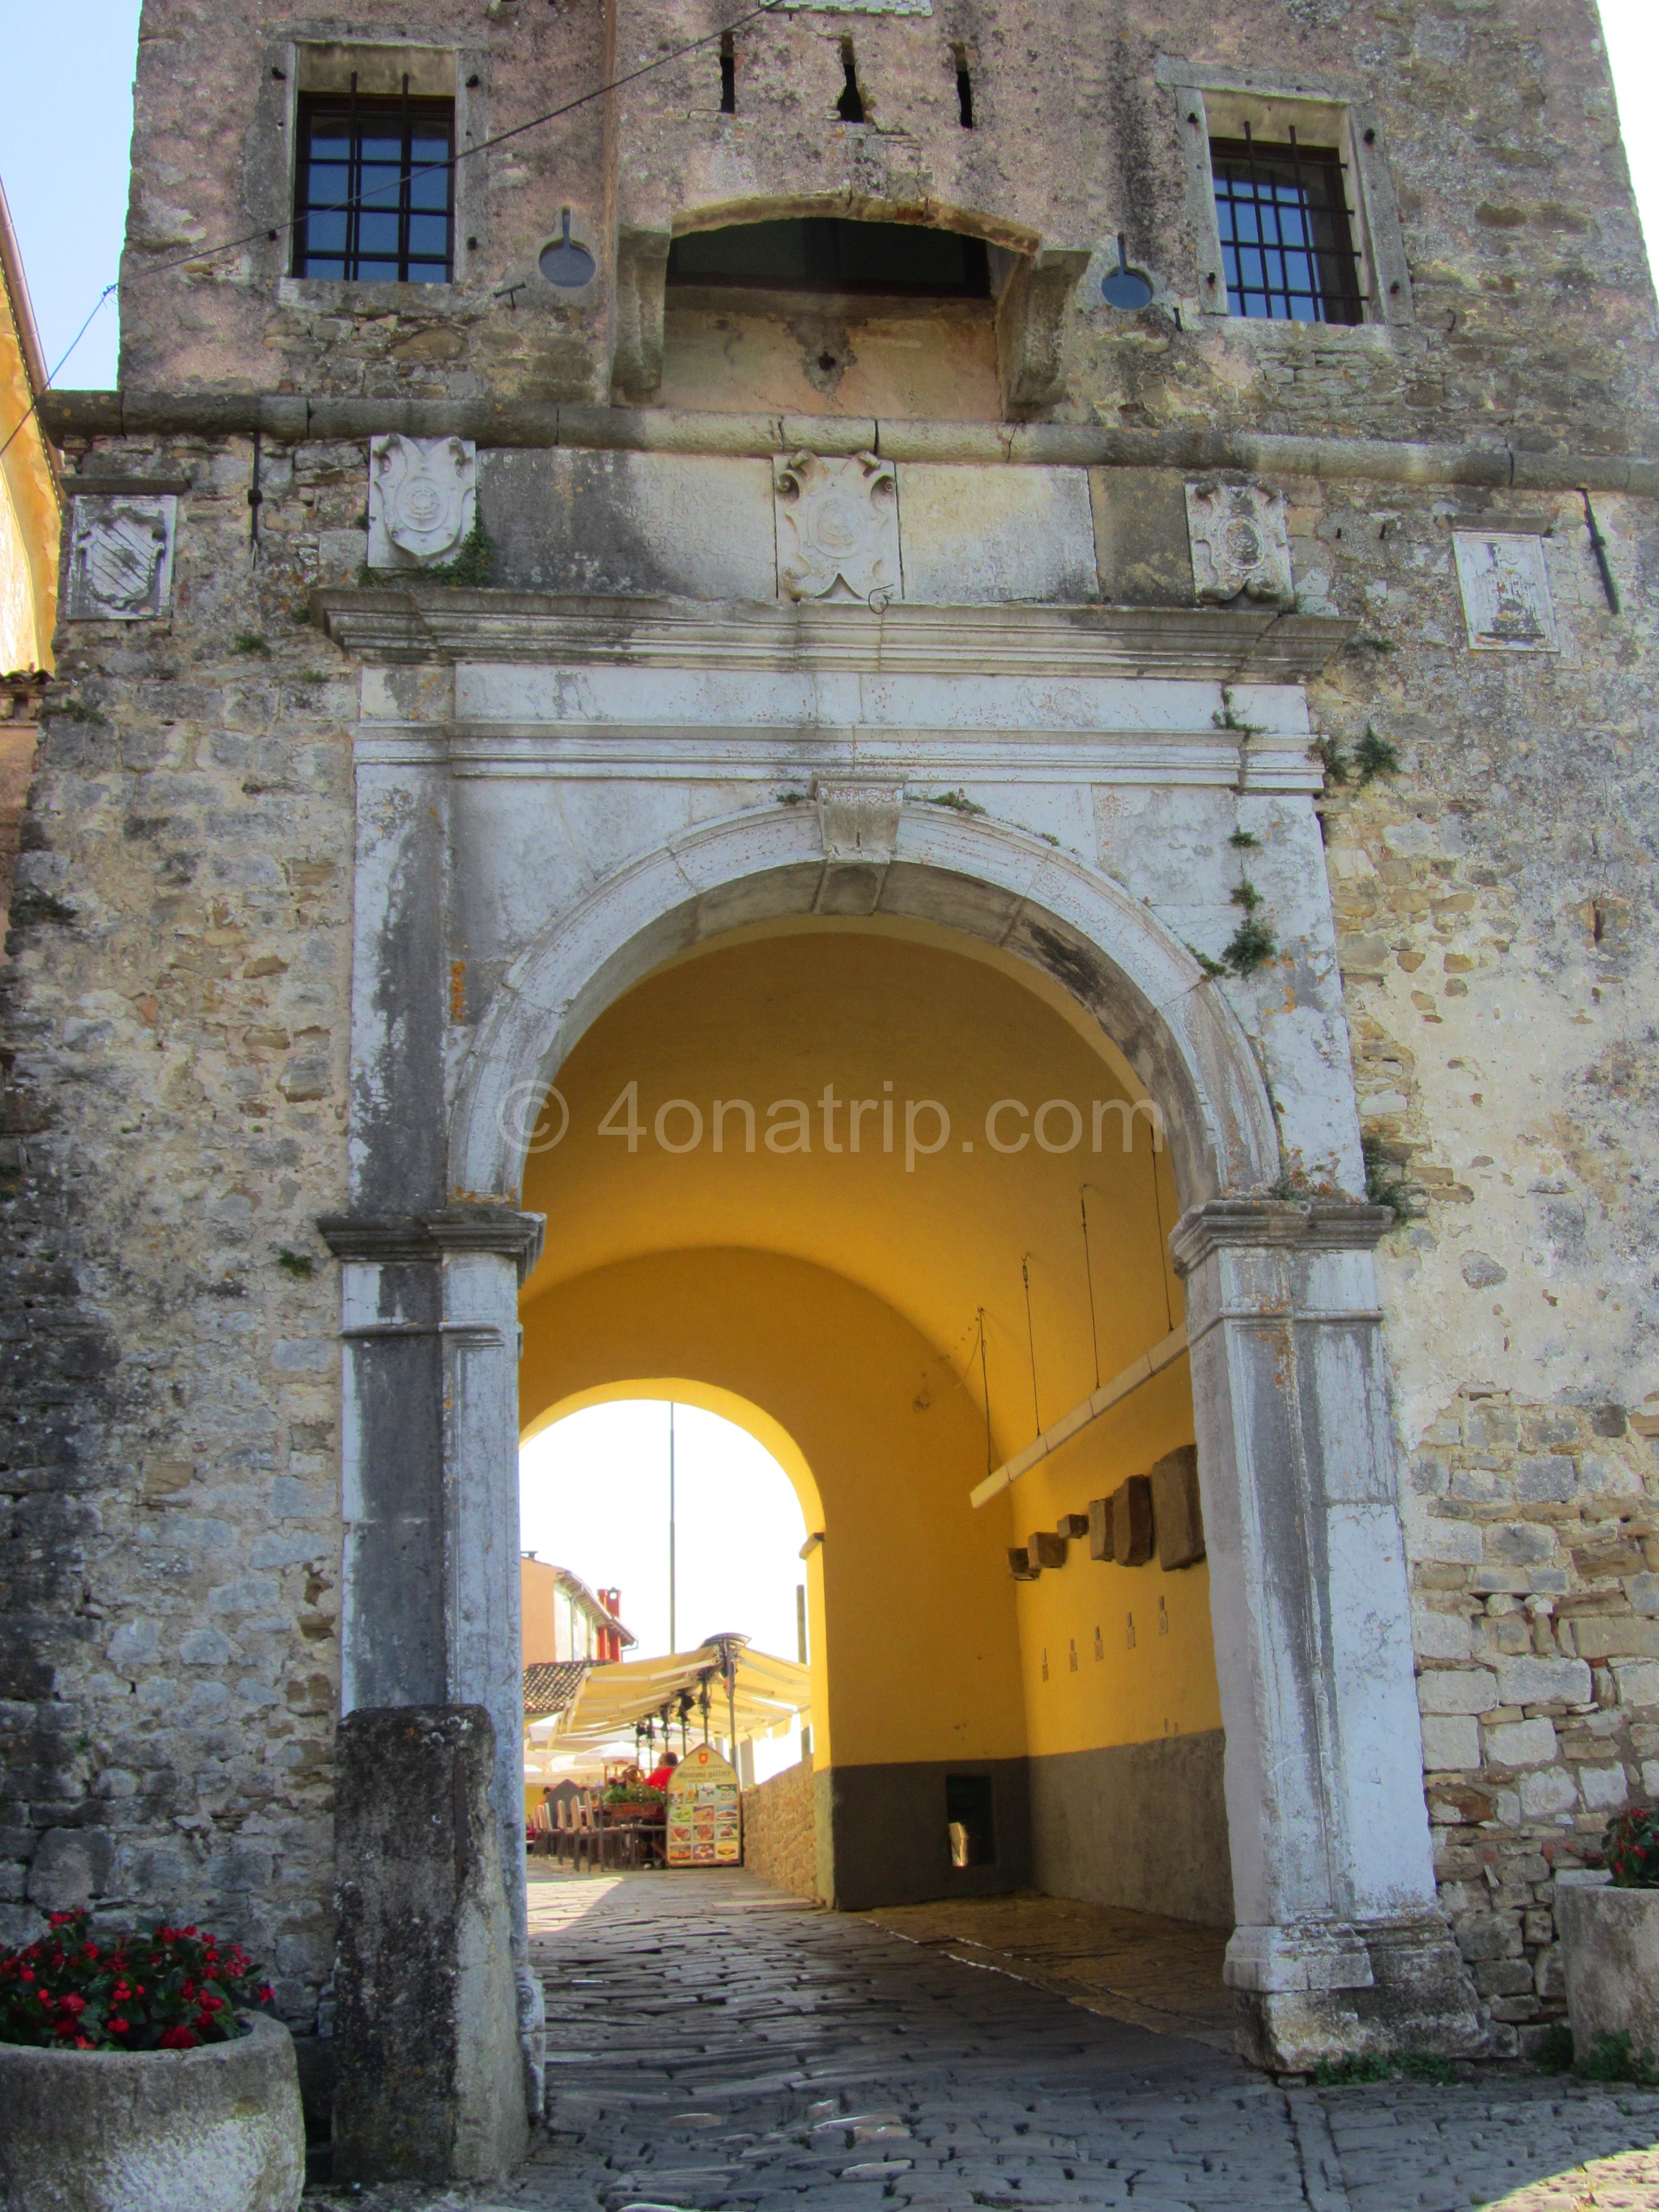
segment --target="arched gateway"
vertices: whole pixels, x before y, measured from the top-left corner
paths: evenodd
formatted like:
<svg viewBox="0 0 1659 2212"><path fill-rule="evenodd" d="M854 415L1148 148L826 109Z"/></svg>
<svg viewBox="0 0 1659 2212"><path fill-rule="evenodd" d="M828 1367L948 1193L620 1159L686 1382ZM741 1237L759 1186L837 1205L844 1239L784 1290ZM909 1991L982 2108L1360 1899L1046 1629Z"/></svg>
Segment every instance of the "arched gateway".
<svg viewBox="0 0 1659 2212"><path fill-rule="evenodd" d="M324 594L334 633L371 665L359 731L352 1211L326 1226L345 1268L343 1710L483 1705L495 1726L495 1802L526 2045L535 2041L522 1908L517 1536L518 1289L542 1244L543 1218L519 1210L526 1146L548 1085L603 1012L665 962L755 925L878 916L990 946L1060 986L1167 1128L1182 1212L1169 1242L1185 1289L1237 1923L1227 1956L1249 2050L1277 2067L1362 2045L1468 2048L1476 2034L1473 1993L1436 1902L1420 1762L1392 1422L1370 1249L1391 1216L1363 1200L1352 1083L1329 971L1331 943L1297 674L1329 641L1288 637L1265 669L1229 614L1158 617L982 609L970 675L952 621L925 609L634 610L601 627L573 601L471 613L465 594L420 594L389 623L385 594ZM1227 843L1242 829L1306 958L1289 991L1231 995L1184 940L1228 901ZM1256 678L1238 717L1221 682Z"/></svg>

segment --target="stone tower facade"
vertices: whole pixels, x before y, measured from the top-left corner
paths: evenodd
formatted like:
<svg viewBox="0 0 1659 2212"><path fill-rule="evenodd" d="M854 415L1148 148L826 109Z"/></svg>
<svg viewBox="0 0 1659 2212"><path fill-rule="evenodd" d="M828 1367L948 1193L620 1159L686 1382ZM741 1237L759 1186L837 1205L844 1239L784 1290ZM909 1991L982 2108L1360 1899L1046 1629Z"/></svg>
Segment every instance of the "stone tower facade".
<svg viewBox="0 0 1659 2212"><path fill-rule="evenodd" d="M1591 1L1241 0L1227 9L891 0L721 10L702 0L444 0L311 18L146 0L117 394L56 394L42 412L68 468L63 614L10 921L4 1141L6 1933L76 1899L228 1921L273 1961L283 2009L308 2025L335 1963L334 1735L342 1710L482 1705L494 1717L509 1889L517 1814L514 1297L543 1231L519 1206L523 1112L599 1006L686 944L769 915L897 911L1013 949L1090 1010L1170 1121L1226 1749L1237 1986L1251 2050L1275 2064L1389 2037L1507 2051L1561 2008L1553 1907L1617 1808L1659 1793L1653 860L1654 301Z"/></svg>

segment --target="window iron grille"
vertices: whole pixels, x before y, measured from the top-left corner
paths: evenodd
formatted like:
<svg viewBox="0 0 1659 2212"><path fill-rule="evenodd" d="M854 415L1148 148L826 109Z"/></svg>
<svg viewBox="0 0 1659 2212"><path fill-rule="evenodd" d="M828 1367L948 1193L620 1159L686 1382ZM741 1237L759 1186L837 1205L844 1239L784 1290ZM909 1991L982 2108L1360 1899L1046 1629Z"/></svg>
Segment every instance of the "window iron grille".
<svg viewBox="0 0 1659 2212"><path fill-rule="evenodd" d="M401 97L359 97L354 74L348 95L306 95L300 104L294 274L363 282L450 283L453 252L453 104L449 100L410 97L406 76Z"/></svg>
<svg viewBox="0 0 1659 2212"><path fill-rule="evenodd" d="M1230 313L1247 318L1358 325L1365 319L1363 280L1353 222L1347 204L1343 162L1335 149L1302 145L1292 125L1284 143L1257 142L1247 124L1242 139L1212 139L1210 149L1216 210Z"/></svg>

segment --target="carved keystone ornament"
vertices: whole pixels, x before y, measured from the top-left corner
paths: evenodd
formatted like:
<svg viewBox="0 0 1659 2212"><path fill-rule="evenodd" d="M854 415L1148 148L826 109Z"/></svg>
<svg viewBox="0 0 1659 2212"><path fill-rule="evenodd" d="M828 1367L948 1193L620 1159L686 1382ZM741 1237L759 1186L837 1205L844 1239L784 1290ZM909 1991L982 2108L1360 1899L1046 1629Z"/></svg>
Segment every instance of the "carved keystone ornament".
<svg viewBox="0 0 1659 2212"><path fill-rule="evenodd" d="M803 451L774 466L779 584L782 596L792 600L837 598L868 600L878 592L896 597L902 590L896 484L893 466L869 453L830 460Z"/></svg>
<svg viewBox="0 0 1659 2212"><path fill-rule="evenodd" d="M406 568L441 563L456 556L476 520L476 448L473 441L457 438L419 440L396 434L372 439L370 453L368 566L372 568Z"/></svg>
<svg viewBox="0 0 1659 2212"><path fill-rule="evenodd" d="M1186 500L1196 596L1200 602L1228 602L1243 594L1248 599L1289 606L1294 604L1294 589L1284 496L1250 486L1227 484L1188 484Z"/></svg>
<svg viewBox="0 0 1659 2212"><path fill-rule="evenodd" d="M120 495L75 497L68 594L67 617L82 620L138 620L164 615L169 605L177 504L174 495Z"/></svg>

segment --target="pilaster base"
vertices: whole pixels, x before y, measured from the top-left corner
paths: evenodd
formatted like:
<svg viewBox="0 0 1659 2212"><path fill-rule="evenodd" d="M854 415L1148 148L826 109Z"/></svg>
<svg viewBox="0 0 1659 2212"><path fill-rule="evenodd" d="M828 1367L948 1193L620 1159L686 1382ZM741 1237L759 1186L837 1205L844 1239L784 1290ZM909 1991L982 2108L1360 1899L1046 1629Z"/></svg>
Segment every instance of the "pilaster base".
<svg viewBox="0 0 1659 2212"><path fill-rule="evenodd" d="M1306 2072L1325 2062L1362 2054L1473 2057L1490 2051L1491 2035L1466 1966L1443 1916L1429 1914L1404 1919L1358 1923L1313 1923L1288 1928L1239 1928L1229 1942L1225 1975L1236 1995L1240 2053L1248 2062L1273 2073Z"/></svg>

